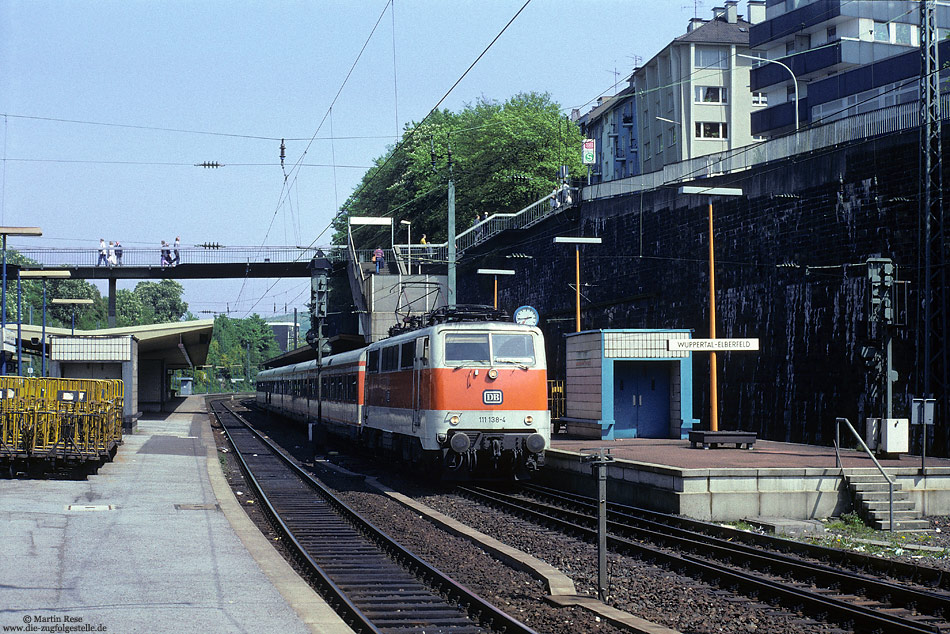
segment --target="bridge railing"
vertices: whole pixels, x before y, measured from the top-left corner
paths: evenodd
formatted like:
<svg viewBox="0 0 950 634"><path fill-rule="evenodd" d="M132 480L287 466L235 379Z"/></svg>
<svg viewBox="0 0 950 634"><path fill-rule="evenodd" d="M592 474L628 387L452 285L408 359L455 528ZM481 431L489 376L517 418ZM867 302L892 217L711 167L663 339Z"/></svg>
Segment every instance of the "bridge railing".
<svg viewBox="0 0 950 634"><path fill-rule="evenodd" d="M317 256L319 251L332 261L346 259L345 247L304 248L287 246L271 247L226 247L215 249L191 246L178 248L179 264L209 264L264 263L269 262L282 263L308 261ZM19 253L45 267L71 266L96 267L100 260L98 248L47 248L18 249ZM148 267L161 267L161 247L123 247L122 251L121 266ZM175 257L175 248L169 247L171 258Z"/></svg>

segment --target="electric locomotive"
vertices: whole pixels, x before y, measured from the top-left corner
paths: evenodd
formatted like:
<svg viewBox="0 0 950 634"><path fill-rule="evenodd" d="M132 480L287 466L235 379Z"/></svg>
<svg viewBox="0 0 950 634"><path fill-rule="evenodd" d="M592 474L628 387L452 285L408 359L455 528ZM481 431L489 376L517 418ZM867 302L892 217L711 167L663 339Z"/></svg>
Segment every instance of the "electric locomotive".
<svg viewBox="0 0 950 634"><path fill-rule="evenodd" d="M304 422L317 422L328 432L378 452L398 456L420 469L437 467L446 480L476 480L523 478L543 464L543 451L550 446L550 416L547 406L546 364L542 333L537 328L501 320L504 314L487 307L456 307L439 309L363 349L325 357L319 372L315 361L264 371L258 375L257 402L263 407Z"/></svg>

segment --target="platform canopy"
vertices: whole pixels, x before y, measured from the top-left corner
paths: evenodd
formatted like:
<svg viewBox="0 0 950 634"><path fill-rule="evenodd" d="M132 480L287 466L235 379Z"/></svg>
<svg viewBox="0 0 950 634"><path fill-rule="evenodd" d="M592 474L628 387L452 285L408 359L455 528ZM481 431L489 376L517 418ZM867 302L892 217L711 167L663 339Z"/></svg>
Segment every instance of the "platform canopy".
<svg viewBox="0 0 950 634"><path fill-rule="evenodd" d="M75 337L117 336L132 335L138 342L139 354L150 359L161 359L167 368L186 368L205 364L211 339L214 323L214 319L206 319L139 326L90 330L75 330ZM23 348L39 351L42 329L41 325L22 325ZM72 333L71 328L52 328L47 325L46 336L69 337Z"/></svg>

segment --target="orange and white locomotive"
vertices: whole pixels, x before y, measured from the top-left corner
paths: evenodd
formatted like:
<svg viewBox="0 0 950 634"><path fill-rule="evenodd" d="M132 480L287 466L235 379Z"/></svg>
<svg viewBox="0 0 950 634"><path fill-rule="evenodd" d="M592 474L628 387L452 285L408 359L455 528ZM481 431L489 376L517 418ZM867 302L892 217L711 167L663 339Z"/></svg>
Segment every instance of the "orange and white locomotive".
<svg viewBox="0 0 950 634"><path fill-rule="evenodd" d="M550 416L547 407L546 361L542 334L537 328L504 321L453 319L452 313L443 311L444 320L376 342L366 348L325 357L320 373L322 421L318 421L317 361L263 371L258 375L257 404L302 422L320 422L326 431L373 449L393 453L420 467L440 466L446 479L475 479L522 478L543 464L543 451L550 446Z"/></svg>

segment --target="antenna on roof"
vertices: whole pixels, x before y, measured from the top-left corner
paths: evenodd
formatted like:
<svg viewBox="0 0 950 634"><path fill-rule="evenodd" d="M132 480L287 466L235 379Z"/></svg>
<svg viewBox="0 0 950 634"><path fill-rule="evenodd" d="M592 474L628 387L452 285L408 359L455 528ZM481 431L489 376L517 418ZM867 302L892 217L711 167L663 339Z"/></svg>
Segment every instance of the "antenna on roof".
<svg viewBox="0 0 950 634"><path fill-rule="evenodd" d="M704 5L702 0L693 0L694 18L699 18L699 8ZM690 8L689 5L683 5L680 9L686 9Z"/></svg>

